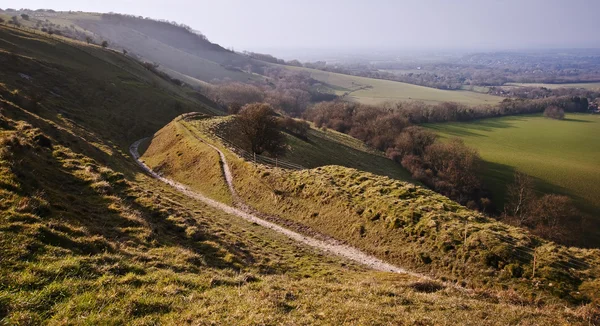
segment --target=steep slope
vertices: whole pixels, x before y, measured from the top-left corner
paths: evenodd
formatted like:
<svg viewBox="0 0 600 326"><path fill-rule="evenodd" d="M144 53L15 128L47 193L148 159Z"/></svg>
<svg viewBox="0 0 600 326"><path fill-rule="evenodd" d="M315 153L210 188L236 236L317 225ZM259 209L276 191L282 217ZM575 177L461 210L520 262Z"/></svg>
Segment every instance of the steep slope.
<svg viewBox="0 0 600 326"><path fill-rule="evenodd" d="M216 79L230 79L240 81L245 81L255 77L233 67L241 67L248 59L208 41L204 36L182 26L177 26L170 23L124 15L72 12L61 12L55 13L37 12L27 21L20 21L24 26L44 28L66 35L71 35L83 41L89 36L97 45L106 40L111 48L121 50L126 50L131 54L139 56L146 61L158 63L164 67L206 82Z"/></svg>
<svg viewBox="0 0 600 326"><path fill-rule="evenodd" d="M533 307L516 304L508 297L497 300L481 294L469 294L405 276L371 271L346 261L299 246L274 233L204 205L144 175L126 153L129 144L138 138L150 134L179 113L194 110L218 113L196 95L166 82L123 55L98 48L0 26L0 263L0 324L378 324L442 324L452 322L463 324L569 323L583 324L595 318L590 308L570 309L558 306ZM210 156L201 156L210 166L216 164Z"/></svg>

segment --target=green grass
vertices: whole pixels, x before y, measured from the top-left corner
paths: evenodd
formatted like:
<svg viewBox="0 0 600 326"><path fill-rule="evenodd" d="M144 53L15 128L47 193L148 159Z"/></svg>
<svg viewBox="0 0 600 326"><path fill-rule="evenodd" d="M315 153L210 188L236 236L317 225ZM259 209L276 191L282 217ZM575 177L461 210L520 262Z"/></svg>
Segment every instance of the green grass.
<svg viewBox="0 0 600 326"><path fill-rule="evenodd" d="M567 114L564 121L548 119L540 115L494 118L471 122L432 124L426 126L444 137L460 137L470 146L477 148L483 159L488 162L484 176L484 181L493 191L497 203L502 204L507 184L511 183L515 169L535 177L540 191L566 194L573 197L579 205L596 213L600 212L600 116L585 114Z"/></svg>
<svg viewBox="0 0 600 326"><path fill-rule="evenodd" d="M555 302L561 298L577 301L583 290L589 298L595 298L595 283L598 251L561 247L531 236L524 230L500 223L458 205L447 198L415 185L340 166L327 166L309 170L290 171L256 165L244 161L228 152L227 159L234 176L234 184L242 199L260 212L276 217L287 226L309 234L317 233L340 240L387 261L416 270L431 273L443 279L465 284L470 288L501 293L508 288L533 301ZM534 246L538 248L537 267L544 266L544 274L536 276L536 281L532 280L532 256L512 254ZM589 268L569 271L571 276L559 281L557 277L562 274L563 265L573 259L589 261ZM537 288L530 286L538 281L544 284L560 282L561 288ZM197 141L195 150L183 152L182 157L203 150L205 144ZM201 182L190 186L201 191ZM197 169L208 163L199 160ZM465 224L468 231L467 241L464 240ZM518 269L522 274L511 274ZM591 282L581 281L589 277ZM204 132L208 129L197 128Z"/></svg>
<svg viewBox="0 0 600 326"><path fill-rule="evenodd" d="M486 94L468 91L455 91L443 90L399 82L355 76L347 75L300 67L285 66L285 68L295 71L310 73L311 77L325 84L333 89L337 95L342 95L349 92L348 98L366 104L378 104L388 101L422 101L428 103L455 102L470 105L496 104L502 100L502 98Z"/></svg>
<svg viewBox="0 0 600 326"><path fill-rule="evenodd" d="M279 159L308 168L330 165L337 165L362 170L400 180L411 180L410 173L400 165L385 157L383 153L373 150L361 141L348 135L329 129L316 129L312 125L307 134L307 139L302 139L290 134L286 134L287 152ZM191 123L195 128L206 135L215 132L235 143L238 147L243 147L244 142L239 140L234 121L231 117L195 121Z"/></svg>
<svg viewBox="0 0 600 326"><path fill-rule="evenodd" d="M593 82L589 83L568 83L556 84L534 83L508 83L504 86L525 87L543 87L551 89L564 88L583 88L591 90L600 90L600 82Z"/></svg>

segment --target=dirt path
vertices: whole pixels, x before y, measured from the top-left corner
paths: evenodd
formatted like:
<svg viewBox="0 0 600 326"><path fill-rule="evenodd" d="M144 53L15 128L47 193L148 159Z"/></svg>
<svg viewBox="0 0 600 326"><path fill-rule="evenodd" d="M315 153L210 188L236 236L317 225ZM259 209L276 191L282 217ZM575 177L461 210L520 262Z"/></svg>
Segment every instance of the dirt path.
<svg viewBox="0 0 600 326"><path fill-rule="evenodd" d="M182 193L192 198L203 202L208 205L223 211L282 234L295 241L331 254L337 255L377 270L406 274L425 279L430 279L429 277L408 271L402 268L387 263L375 257L366 254L355 248L340 243L334 240L323 241L315 238L303 235L258 217L255 215L214 200L209 198L190 189L186 186L170 179L161 176L153 171L140 160L140 156L138 150L139 144L148 138L144 138L133 143L130 147L130 152L139 166L153 177L172 186ZM238 197L233 185L233 180L231 171L228 165L223 152L213 145L203 142L219 153L225 178L233 197Z"/></svg>

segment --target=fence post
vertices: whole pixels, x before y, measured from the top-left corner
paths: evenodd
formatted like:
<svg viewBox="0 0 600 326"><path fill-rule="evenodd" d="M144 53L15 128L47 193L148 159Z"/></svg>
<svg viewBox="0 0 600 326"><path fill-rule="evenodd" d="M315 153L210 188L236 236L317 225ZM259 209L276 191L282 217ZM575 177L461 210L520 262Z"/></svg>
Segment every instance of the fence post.
<svg viewBox="0 0 600 326"><path fill-rule="evenodd" d="M463 245L465 246L466 249L467 236L468 228L468 220L465 220L465 226L464 241Z"/></svg>
<svg viewBox="0 0 600 326"><path fill-rule="evenodd" d="M278 160L277 156L275 157L276 169L278 166Z"/></svg>
<svg viewBox="0 0 600 326"><path fill-rule="evenodd" d="M257 153L253 152L254 163L256 163L256 154Z"/></svg>
<svg viewBox="0 0 600 326"><path fill-rule="evenodd" d="M535 278L535 274L537 261L537 257L536 250L534 250L533 259L533 264L532 279Z"/></svg>

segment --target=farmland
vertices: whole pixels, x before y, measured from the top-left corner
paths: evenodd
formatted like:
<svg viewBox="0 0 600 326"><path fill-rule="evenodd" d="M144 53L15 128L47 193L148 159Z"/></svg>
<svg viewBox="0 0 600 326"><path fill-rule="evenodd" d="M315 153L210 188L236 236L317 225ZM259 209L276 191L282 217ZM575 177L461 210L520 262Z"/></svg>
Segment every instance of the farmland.
<svg viewBox="0 0 600 326"><path fill-rule="evenodd" d="M470 105L497 104L502 98L486 94L469 91L457 91L443 90L410 84L386 80L347 75L300 67L284 66L288 69L300 72L306 72L310 73L311 77L327 85L338 95L346 95L348 99L366 104L378 104L388 101L422 101L428 103L455 102Z"/></svg>
<svg viewBox="0 0 600 326"><path fill-rule="evenodd" d="M484 181L495 195L495 203L502 203L507 183L511 182L514 171L519 170L536 178L538 190L545 192L562 193L573 197L580 207L592 212L600 211L600 146L600 116L583 114L568 114L564 121L546 119L540 115L530 116L518 116L488 119L473 122L434 124L427 126L443 137L461 137L468 145L478 149L487 166L484 173Z"/></svg>

